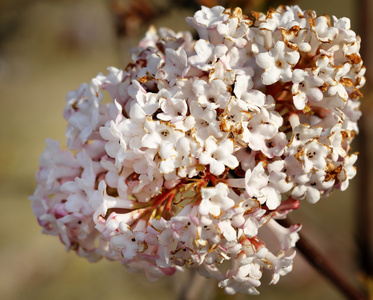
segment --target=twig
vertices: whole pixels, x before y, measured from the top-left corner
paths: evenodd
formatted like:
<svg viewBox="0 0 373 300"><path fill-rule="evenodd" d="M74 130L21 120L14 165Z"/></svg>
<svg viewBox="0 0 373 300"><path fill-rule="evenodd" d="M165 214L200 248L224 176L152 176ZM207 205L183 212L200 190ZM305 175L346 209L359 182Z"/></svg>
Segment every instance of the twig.
<svg viewBox="0 0 373 300"><path fill-rule="evenodd" d="M208 288L206 285L207 281L207 279L199 275L196 269L189 269L189 278L184 284L179 294L178 300L185 300L210 299L212 298L214 293L213 292L207 293L207 299L206 297L206 293L202 292L202 290Z"/></svg>
<svg viewBox="0 0 373 300"><path fill-rule="evenodd" d="M371 180L370 168L366 166L370 165L369 141L369 135L367 127L367 117L366 115L361 118L359 126L360 130L358 138L359 144L359 164L358 171L359 175L357 192L356 219L356 233L357 247L359 254L359 259L360 267L367 276L373 277L373 268L372 259L369 255L373 252L371 245L371 237L372 233L370 221L370 214L371 210L370 205L370 188Z"/></svg>
<svg viewBox="0 0 373 300"><path fill-rule="evenodd" d="M369 166L371 165L370 159L368 122L371 112L371 103L362 103L365 108L359 125L360 131L358 136L359 148L359 176L357 196L357 211L356 236L359 255L359 259L360 267L367 277L373 277L373 261L371 255L373 253L372 244L372 233L370 213L371 211L370 201L371 197L370 192L371 174ZM362 38L362 46L361 53L367 68L366 78L367 76L367 89L366 93L369 97L363 102L367 102L371 99L372 91L370 87L373 82L372 74L373 70L371 55L371 49L368 48L371 46L370 17L370 0L360 0L357 5L358 9L359 30Z"/></svg>
<svg viewBox="0 0 373 300"><path fill-rule="evenodd" d="M361 292L352 285L351 284L348 279L342 276L343 273L335 268L330 262L330 258L327 258L321 253L305 238L303 234L299 234L300 238L295 247L301 252L311 265L333 283L335 287L349 299L354 300L366 300L369 298ZM277 220L280 224L286 227L290 227L291 223L287 220Z"/></svg>

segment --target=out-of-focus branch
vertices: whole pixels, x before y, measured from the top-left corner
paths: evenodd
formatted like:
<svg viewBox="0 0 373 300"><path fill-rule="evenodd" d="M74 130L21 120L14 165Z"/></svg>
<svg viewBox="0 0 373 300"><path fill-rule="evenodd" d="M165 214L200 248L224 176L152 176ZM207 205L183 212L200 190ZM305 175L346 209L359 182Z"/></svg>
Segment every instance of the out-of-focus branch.
<svg viewBox="0 0 373 300"><path fill-rule="evenodd" d="M358 138L359 148L358 182L357 201L356 235L359 257L360 268L364 273L364 277L372 280L373 276L373 261L372 256L373 252L372 245L372 234L371 213L372 207L370 202L371 198L370 186L373 179L370 167L371 165L369 142L370 138L369 121L372 116L372 105L371 101L372 95L373 73L372 58L372 47L371 16L370 14L372 9L370 0L359 0L356 6L358 7L357 16L360 23L359 30L362 40L361 54L367 69L366 76L367 81L364 94L366 96L363 102L363 114L359 126L360 130Z"/></svg>
<svg viewBox="0 0 373 300"><path fill-rule="evenodd" d="M195 1L201 5L211 7L216 5L220 5L229 8L240 7L245 14L250 15L252 11L267 11L270 7L275 8L280 5L291 5L295 4L298 0L197 0Z"/></svg>
<svg viewBox="0 0 373 300"><path fill-rule="evenodd" d="M330 262L330 258L326 257L320 252L305 238L304 234L299 233L300 238L296 245L296 247L303 255L312 266L334 284L334 285L347 299L356 300L368 300L367 296L365 295L353 286L348 279L344 277L342 272L334 267ZM280 224L286 227L290 227L291 223L286 219L284 220L277 220Z"/></svg>
<svg viewBox="0 0 373 300"><path fill-rule="evenodd" d="M215 298L215 293L216 289L211 289L211 281L214 285L214 282L198 274L198 270L192 268L188 270L189 274L189 278L185 281L183 286L179 293L178 300L193 300L197 299L202 300L207 300Z"/></svg>
<svg viewBox="0 0 373 300"><path fill-rule="evenodd" d="M167 5L157 5L154 1L148 0L110 0L110 5L109 6L115 22L115 27L118 37L132 37L138 35L141 26L152 24L156 19L169 14L172 9L191 9L191 11L197 11L202 6L212 7L217 5L221 5L228 8L241 7L244 13L250 14L252 10L264 11L271 7L276 7L280 4L288 5L293 4L297 0L180 0L178 1L168 0Z"/></svg>
<svg viewBox="0 0 373 300"><path fill-rule="evenodd" d="M176 1L169 0L167 4L160 5L153 1L149 0L111 0L109 7L113 16L118 37L133 37L138 36L141 28L145 25L145 27L149 26L159 18L169 15L173 9L186 9L197 10L201 7L197 0L193 1L182 0Z"/></svg>

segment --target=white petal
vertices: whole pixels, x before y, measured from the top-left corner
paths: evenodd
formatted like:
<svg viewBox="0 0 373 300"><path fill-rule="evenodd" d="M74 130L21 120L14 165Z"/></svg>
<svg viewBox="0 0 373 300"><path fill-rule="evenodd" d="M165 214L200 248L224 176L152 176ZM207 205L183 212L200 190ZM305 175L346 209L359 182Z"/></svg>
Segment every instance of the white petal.
<svg viewBox="0 0 373 300"><path fill-rule="evenodd" d="M268 68L263 72L262 77L262 81L264 85L270 85L276 82L280 79L281 71L280 69L274 66Z"/></svg>
<svg viewBox="0 0 373 300"><path fill-rule="evenodd" d="M275 65L275 59L267 52L263 53L261 53L256 56L256 62L258 66L264 69L266 69L270 67Z"/></svg>

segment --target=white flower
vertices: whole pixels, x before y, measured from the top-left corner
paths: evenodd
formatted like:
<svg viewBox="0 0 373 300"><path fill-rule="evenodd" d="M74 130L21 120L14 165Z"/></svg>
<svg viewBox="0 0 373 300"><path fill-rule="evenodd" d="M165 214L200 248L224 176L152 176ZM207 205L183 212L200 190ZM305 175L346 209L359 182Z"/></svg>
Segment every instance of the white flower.
<svg viewBox="0 0 373 300"><path fill-rule="evenodd" d="M205 71L207 71L213 68L213 64L217 61L217 59L225 55L228 49L224 44L220 44L215 46L208 41L203 39L199 39L201 40L196 41L194 48L196 55L190 56L188 60L191 65Z"/></svg>
<svg viewBox="0 0 373 300"><path fill-rule="evenodd" d="M251 118L251 114L249 112L245 111L239 106L238 101L232 97L229 102L224 113L220 116L222 117L221 122L219 126L220 130L224 132L234 132L235 134L239 134L242 128L242 126L243 122L247 121Z"/></svg>
<svg viewBox="0 0 373 300"><path fill-rule="evenodd" d="M219 79L223 81L228 86L233 84L235 80L235 70L229 68L231 67L227 64L223 63L221 59L214 64L214 68L212 68L209 74L209 81L213 81L215 79Z"/></svg>
<svg viewBox="0 0 373 300"><path fill-rule="evenodd" d="M297 51L286 50L286 46L284 42L278 41L274 46L274 47L267 52L258 54L256 57L256 62L264 71L262 75L262 82L266 85L270 85L280 80L284 82L290 81L292 77L292 68L298 61L300 56Z"/></svg>
<svg viewBox="0 0 373 300"><path fill-rule="evenodd" d="M224 288L225 292L230 295L236 294L238 292L254 295L258 295L259 293L256 288L260 286L261 282L260 281L262 274L260 270L261 268L261 261L267 253L267 249L263 247L259 251L248 257L242 253L234 263L234 267L227 272L226 279L219 282L219 287Z"/></svg>
<svg viewBox="0 0 373 300"><path fill-rule="evenodd" d="M231 14L227 22L221 23L217 26L217 30L220 35L224 36L225 40L225 43L229 44L233 44L239 48L245 47L248 41L244 37L246 34L249 27L252 23L252 21L244 18L242 18L242 11L240 8L236 8Z"/></svg>
<svg viewBox="0 0 373 300"><path fill-rule="evenodd" d="M222 81L217 79L208 83L203 80L198 80L193 83L193 91L197 97L197 101L200 103L201 107L206 107L210 109L215 109L219 108L224 109L226 106L230 98L230 93L227 92L227 88L226 84Z"/></svg>
<svg viewBox="0 0 373 300"><path fill-rule="evenodd" d="M273 210L277 208L281 203L281 194L288 192L292 188L293 184L286 181L286 175L283 171L285 163L285 161L276 161L268 165L269 176L268 179L268 183L261 191L266 199L266 205L268 209Z"/></svg>
<svg viewBox="0 0 373 300"><path fill-rule="evenodd" d="M261 278L260 266L258 263L254 264L254 263L249 263L239 267L235 275L232 275L232 277L219 282L219 287L224 288L225 293L229 295L233 295L239 292L252 295L258 295L259 293L256 287L259 287L261 283L259 279Z"/></svg>
<svg viewBox="0 0 373 300"><path fill-rule="evenodd" d="M321 91L318 87L322 86L323 80L312 75L310 73L300 69L295 69L293 72L293 79L292 77L293 84L292 89L294 104L297 109L304 109L308 101L319 101L322 99L323 95Z"/></svg>
<svg viewBox="0 0 373 300"><path fill-rule="evenodd" d="M143 122L147 116L152 116L156 112L159 107L159 103L156 94L146 91L137 80L133 80L131 84L128 89L129 95L135 100L132 104L129 110L129 114L132 121L137 122Z"/></svg>
<svg viewBox="0 0 373 300"><path fill-rule="evenodd" d="M295 256L296 252L294 251L291 255L287 256L286 257L284 252L279 252L281 253L277 256L273 255L273 253L269 252L267 253L266 258L270 263L274 271L270 284L276 284L280 278L280 276L284 276L285 275L291 271L293 267L293 260Z"/></svg>
<svg viewBox="0 0 373 300"><path fill-rule="evenodd" d="M186 116L187 110L188 108L185 100L181 99L173 98L161 98L160 103L160 108L162 109L163 113L158 113L157 116L160 120L166 121L170 121L171 123L175 123L183 120Z"/></svg>
<svg viewBox="0 0 373 300"><path fill-rule="evenodd" d="M200 218L200 222L199 224L197 233L199 238L195 241L199 246L204 247L208 245L208 243L212 244L216 244L220 242L221 238L220 237L221 230L218 227L216 223L207 214L205 215L202 214ZM212 203L207 203L207 205L211 204Z"/></svg>
<svg viewBox="0 0 373 300"><path fill-rule="evenodd" d="M234 206L235 202L227 196L229 192L228 186L222 183L218 183L215 187L209 188L203 188L201 192L202 199L201 203L199 207L199 213L203 215L211 214L212 216L217 217L222 213L222 210L226 210Z"/></svg>
<svg viewBox="0 0 373 300"><path fill-rule="evenodd" d="M347 156L344 158L343 165L343 172L340 173L339 180L342 181L341 185L341 189L342 191L346 190L349 184L349 180L353 178L356 174L356 167L353 166L357 159L357 155L355 154L350 155L352 156Z"/></svg>
<svg viewBox="0 0 373 300"><path fill-rule="evenodd" d="M314 20L314 24L310 21L311 28L315 33L318 39L322 42L330 42L334 39L335 39L338 33L338 29L334 27L329 26L328 23L328 19L324 16L319 16Z"/></svg>
<svg viewBox="0 0 373 300"><path fill-rule="evenodd" d="M255 209L253 213L248 217L247 218L242 226L243 227L243 231L246 236L246 237L251 238L255 237L258 233L260 225L261 226L260 222L260 218L265 214L265 211L260 209Z"/></svg>
<svg viewBox="0 0 373 300"><path fill-rule="evenodd" d="M297 199L301 199L305 198L310 203L315 203L319 201L322 193L329 189L333 186L334 182L333 180L326 181L326 173L322 170L318 170L312 174L303 176L298 178L299 180L295 185L292 191L292 196Z"/></svg>
<svg viewBox="0 0 373 300"><path fill-rule="evenodd" d="M222 138L223 134L219 127L219 123L216 119L217 115L215 109L209 109L211 108L201 106L196 100L190 104L190 112L192 117L194 117L194 123L195 133L198 139L198 141L202 146L206 139L210 136L217 138Z"/></svg>
<svg viewBox="0 0 373 300"><path fill-rule="evenodd" d="M106 181L101 181L99 185L98 190L102 195L102 202L100 206L96 210L93 217L95 221L96 220L100 217L98 216L105 217L106 215L108 210L115 207L116 208L130 209L133 207L133 203L131 200L127 199L122 199L110 196L107 193L107 186L105 182Z"/></svg>
<svg viewBox="0 0 373 300"><path fill-rule="evenodd" d="M175 143L182 135L181 131L176 130L172 127L162 122L158 121L154 121L149 118L147 118L143 126L146 133L142 138L142 146L149 148L156 148L158 149L163 142L167 141L171 143Z"/></svg>
<svg viewBox="0 0 373 300"><path fill-rule="evenodd" d="M178 241L189 247L192 247L193 240L197 235L197 227L199 224L199 219L195 216L196 212L196 207L192 208L189 206L185 206L181 212L170 220L170 227L173 232L173 237Z"/></svg>
<svg viewBox="0 0 373 300"><path fill-rule="evenodd" d="M217 27L221 23L228 19L228 14L223 13L225 9L221 6L217 6L210 8L203 6L202 5L202 9L195 13L194 18L189 17L185 18L189 25L193 26L197 30L199 35L201 39L208 40L213 44L220 43L217 33L214 33L213 29Z"/></svg>
<svg viewBox="0 0 373 300"><path fill-rule="evenodd" d="M235 84L234 93L236 95L238 103L243 110L258 111L260 107L263 107L266 101L266 95L260 91L255 89L252 89L253 85L252 78L253 72L252 74L249 69L248 72L250 74L239 74L236 76L236 80Z"/></svg>
<svg viewBox="0 0 373 300"><path fill-rule="evenodd" d="M175 148L173 143L167 143L167 142L161 144L159 153L162 160L159 167L160 167L160 172L164 174L168 174L174 171L176 166L175 164L177 156L177 152Z"/></svg>
<svg viewBox="0 0 373 300"><path fill-rule="evenodd" d="M294 123L293 135L292 137L290 146L297 149L298 147L303 145L307 142L316 138L320 137L322 131L322 127L311 127L307 124L299 124L298 121L295 125Z"/></svg>
<svg viewBox="0 0 373 300"><path fill-rule="evenodd" d="M362 113L359 109L360 105L360 102L359 102L348 100L345 106L342 111L346 117L345 120L342 125L343 129L348 130L350 130L358 133L359 132L357 124L357 120L361 117Z"/></svg>
<svg viewBox="0 0 373 300"><path fill-rule="evenodd" d="M314 168L320 170L324 169L327 163L325 158L330 154L331 150L329 147L320 143L315 139L314 140L307 142L305 146L300 149L295 156L298 160L302 162L302 166L305 172L309 172Z"/></svg>
<svg viewBox="0 0 373 300"><path fill-rule="evenodd" d="M125 152L127 148L126 138L123 133L126 129L121 127L126 124L124 122L120 122L124 119L121 113L122 107L115 101L114 107L116 108L117 112L117 116L115 120L111 120L106 123L105 127L100 127L99 131L102 138L108 142L105 145L105 150L109 157L115 158L116 165L121 165L123 161Z"/></svg>
<svg viewBox="0 0 373 300"><path fill-rule="evenodd" d="M269 139L266 140L266 147L262 147L261 149L262 153L266 155L267 157L272 158L276 156L280 156L284 153L287 143L288 145L288 140L286 137L285 133L281 132L278 132L273 138Z"/></svg>
<svg viewBox="0 0 373 300"><path fill-rule="evenodd" d="M245 124L244 128L242 135L242 140L253 150L267 152L267 147L266 140L273 139L278 132L278 128L282 125L282 118L275 112L269 111L262 107L260 110L260 113L254 114L250 120Z"/></svg>
<svg viewBox="0 0 373 300"><path fill-rule="evenodd" d="M166 61L164 66L160 69L158 71L156 75L156 79L169 80L172 86L176 78L183 78L187 72L189 68L187 60L187 56L184 50L181 50L179 55L175 50L168 48L165 53Z"/></svg>
<svg viewBox="0 0 373 300"><path fill-rule="evenodd" d="M219 145L217 141L214 137L211 136L206 139L205 145L205 151L202 152L199 157L199 162L205 165L209 165L210 172L215 175L221 175L224 171L226 166L233 169L238 166L238 161L236 157L232 155L233 151L233 147L234 145L232 140L228 139L220 144Z"/></svg>
<svg viewBox="0 0 373 300"><path fill-rule="evenodd" d="M265 187L267 185L268 181L268 177L265 173L263 162L261 162L257 164L253 170L248 169L245 174L245 187L247 194L251 197L262 197L261 189Z"/></svg>

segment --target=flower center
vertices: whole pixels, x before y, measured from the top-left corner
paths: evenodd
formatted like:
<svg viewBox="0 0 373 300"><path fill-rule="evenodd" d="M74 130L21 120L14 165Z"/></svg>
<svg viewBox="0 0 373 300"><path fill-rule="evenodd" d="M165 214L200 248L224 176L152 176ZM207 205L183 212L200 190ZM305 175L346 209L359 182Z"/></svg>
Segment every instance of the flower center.
<svg viewBox="0 0 373 300"><path fill-rule="evenodd" d="M167 130L162 130L160 133L162 136L166 137L171 133Z"/></svg>

